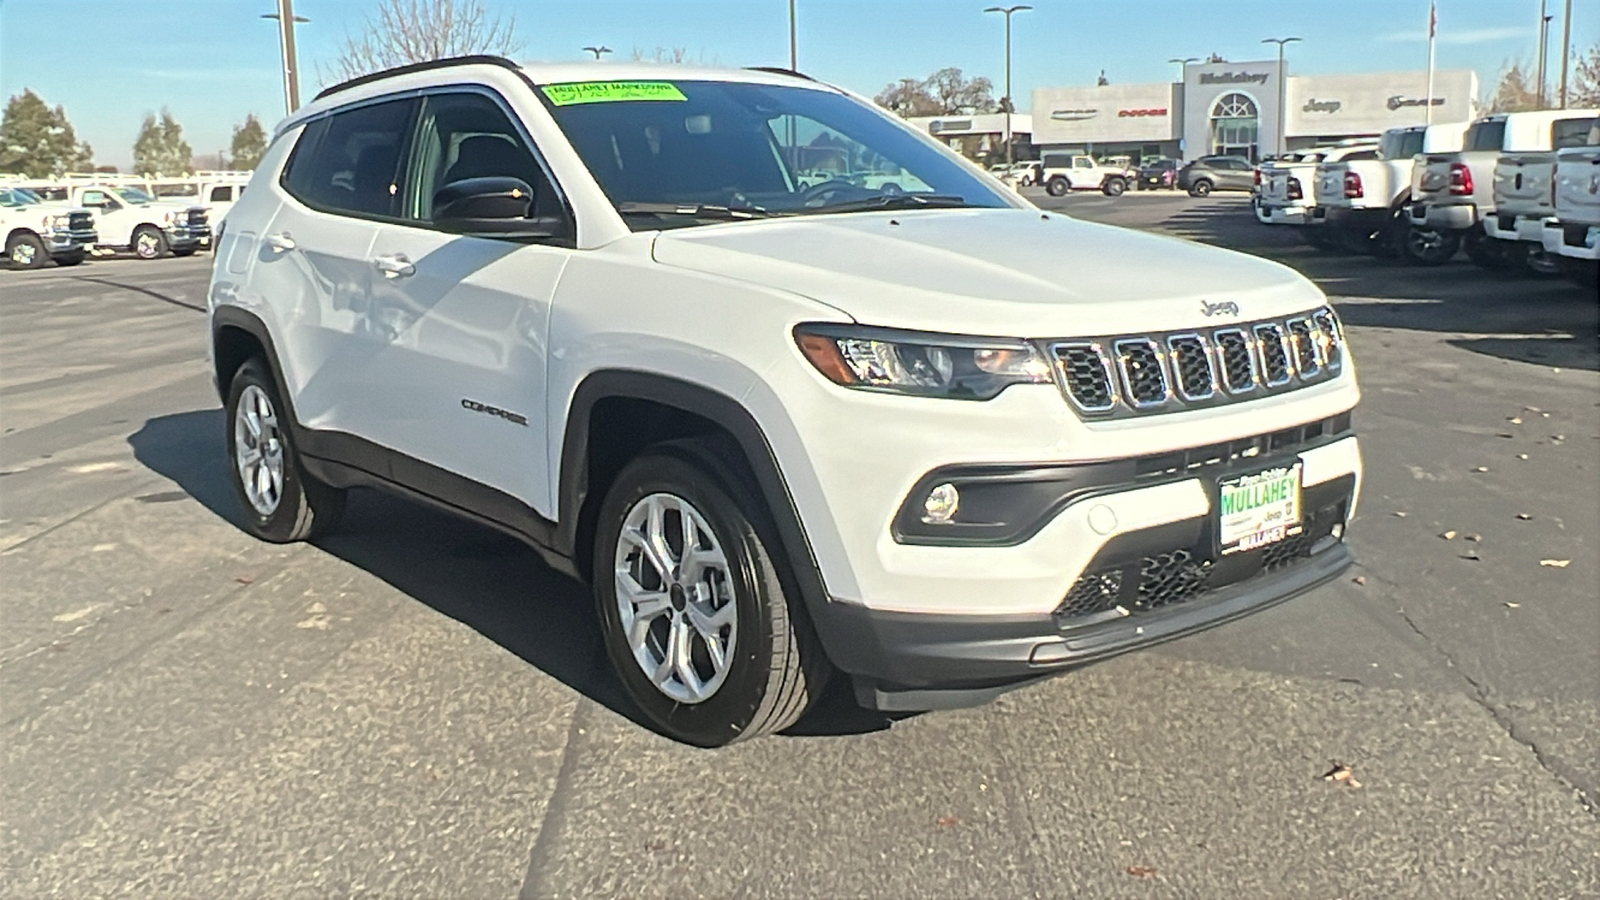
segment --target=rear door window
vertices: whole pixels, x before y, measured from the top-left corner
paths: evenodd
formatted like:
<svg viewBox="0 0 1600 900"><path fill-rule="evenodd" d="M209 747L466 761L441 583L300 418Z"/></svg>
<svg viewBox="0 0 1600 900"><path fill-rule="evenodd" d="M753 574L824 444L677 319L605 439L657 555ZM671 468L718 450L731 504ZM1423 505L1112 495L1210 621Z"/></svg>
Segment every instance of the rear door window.
<svg viewBox="0 0 1600 900"><path fill-rule="evenodd" d="M336 113L307 126L297 143L284 176L284 187L292 196L311 207L325 211L367 217L394 218L400 211L399 172L419 101L413 98L375 103Z"/></svg>

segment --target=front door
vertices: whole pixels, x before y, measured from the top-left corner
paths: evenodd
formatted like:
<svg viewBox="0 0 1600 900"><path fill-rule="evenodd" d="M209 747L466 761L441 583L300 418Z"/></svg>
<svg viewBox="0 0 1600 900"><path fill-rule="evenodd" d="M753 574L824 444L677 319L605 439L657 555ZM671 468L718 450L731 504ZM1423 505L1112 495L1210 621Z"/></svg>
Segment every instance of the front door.
<svg viewBox="0 0 1600 900"><path fill-rule="evenodd" d="M424 96L402 197L404 223L382 225L371 248L370 306L376 318L385 323L384 351L372 360L365 429L378 442L407 456L511 495L553 519L546 437L546 337L555 286L572 251L556 239L548 242L458 235L433 226L434 196L443 186L466 179L495 176L519 178L532 188L534 215L561 215L562 205L531 143L498 96L474 90ZM426 470L393 473L403 482L426 476Z"/></svg>

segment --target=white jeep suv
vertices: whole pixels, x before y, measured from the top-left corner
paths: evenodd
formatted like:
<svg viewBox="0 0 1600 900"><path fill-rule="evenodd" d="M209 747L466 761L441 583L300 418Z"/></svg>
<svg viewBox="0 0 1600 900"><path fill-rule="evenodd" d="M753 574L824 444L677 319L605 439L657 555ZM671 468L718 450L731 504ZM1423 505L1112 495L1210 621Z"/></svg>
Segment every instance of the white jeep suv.
<svg viewBox="0 0 1600 900"><path fill-rule="evenodd" d="M592 585L602 630L621 683L664 734L707 747L785 728L802 714L832 672L849 677L862 704L905 711L976 703L1039 677L1241 616L1336 578L1352 560L1343 540L1362 471L1350 417L1359 395L1340 324L1320 290L1288 268L1236 253L1046 213L868 100L789 72L582 64L524 66L477 56L392 70L331 88L284 122L221 233L209 297L212 352L237 490L252 533L272 542L304 539L334 525L348 487L385 487L518 535L555 567ZM910 172L917 190L825 181L800 188L797 172L868 166Z"/></svg>

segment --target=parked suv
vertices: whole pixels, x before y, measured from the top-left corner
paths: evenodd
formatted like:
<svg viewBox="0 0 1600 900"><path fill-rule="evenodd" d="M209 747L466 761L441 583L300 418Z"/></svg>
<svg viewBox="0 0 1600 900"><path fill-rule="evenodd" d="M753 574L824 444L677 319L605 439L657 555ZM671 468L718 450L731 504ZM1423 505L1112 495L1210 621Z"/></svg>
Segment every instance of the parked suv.
<svg viewBox="0 0 1600 900"><path fill-rule="evenodd" d="M1182 167L1178 172L1177 185L1179 189L1187 191L1191 196L1202 197L1219 190L1253 192L1256 188L1256 171L1249 159L1239 156L1207 156L1195 160Z"/></svg>
<svg viewBox="0 0 1600 900"><path fill-rule="evenodd" d="M1139 168L1137 185L1140 190L1153 189L1168 189L1176 187L1176 175L1181 164L1178 160L1167 158L1156 158L1145 163Z"/></svg>
<svg viewBox="0 0 1600 900"><path fill-rule="evenodd" d="M284 121L221 234L210 292L211 357L224 406L230 469L249 531L271 542L304 539L334 526L349 487L385 487L523 537L555 568L591 584L606 648L627 692L666 735L712 746L788 727L838 672L865 705L898 711L970 704L1079 664L1214 625L1304 592L1339 575L1352 559L1343 539L1362 470L1350 415L1359 395L1339 321L1318 288L1288 268L1249 256L1042 212L977 168L863 98L791 73L629 65L536 65L479 57L397 69L332 88ZM895 189L826 181L799 189L792 166L822 146L908 173Z"/></svg>

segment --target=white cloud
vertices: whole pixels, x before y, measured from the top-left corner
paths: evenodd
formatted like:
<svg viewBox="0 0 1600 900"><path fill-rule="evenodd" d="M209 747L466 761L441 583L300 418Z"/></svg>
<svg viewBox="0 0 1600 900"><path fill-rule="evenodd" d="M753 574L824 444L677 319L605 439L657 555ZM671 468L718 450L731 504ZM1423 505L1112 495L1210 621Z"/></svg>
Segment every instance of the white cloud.
<svg viewBox="0 0 1600 900"><path fill-rule="evenodd" d="M1436 39L1440 45L1474 45L1507 40L1531 38L1536 37L1534 29L1520 26L1505 26L1452 30L1441 24ZM1387 33L1376 38L1379 42L1404 43L1425 43L1427 37L1425 28Z"/></svg>

